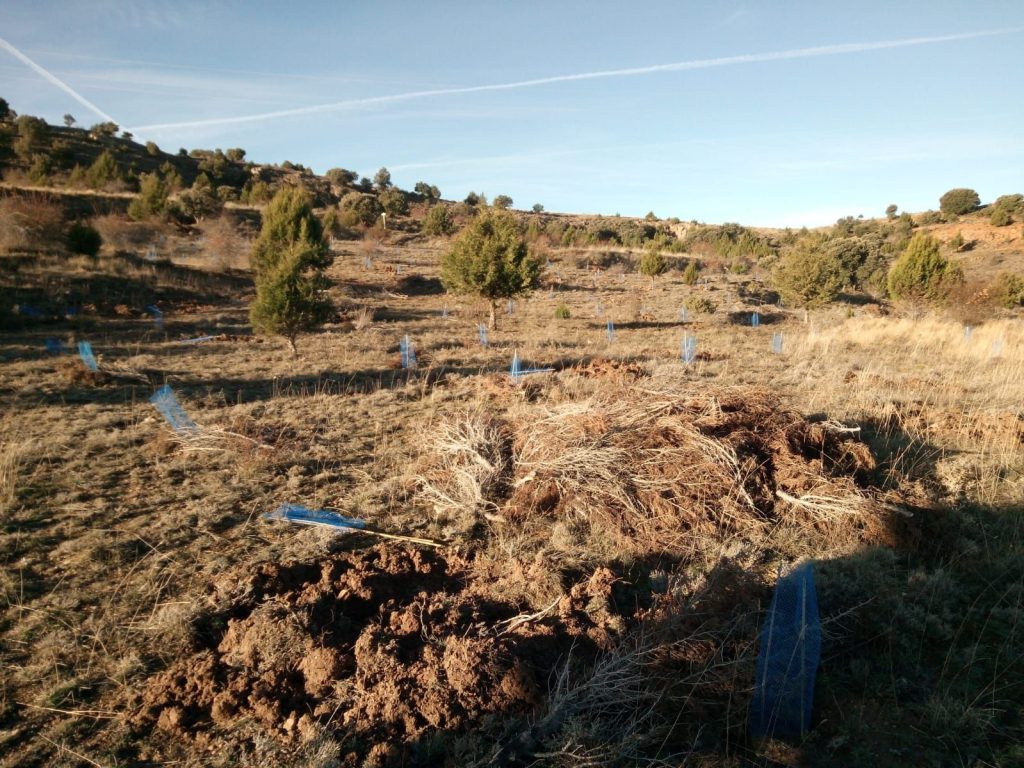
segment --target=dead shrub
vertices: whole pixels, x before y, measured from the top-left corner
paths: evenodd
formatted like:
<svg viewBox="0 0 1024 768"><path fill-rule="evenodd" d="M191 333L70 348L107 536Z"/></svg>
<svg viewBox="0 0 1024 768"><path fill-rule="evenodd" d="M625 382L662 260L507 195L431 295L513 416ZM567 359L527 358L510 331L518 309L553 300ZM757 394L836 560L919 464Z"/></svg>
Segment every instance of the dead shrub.
<svg viewBox="0 0 1024 768"><path fill-rule="evenodd" d="M134 222L118 214L108 214L93 219L91 223L94 228L100 232L103 242L115 251L143 252L161 234L159 225L151 222Z"/></svg>
<svg viewBox="0 0 1024 768"><path fill-rule="evenodd" d="M9 252L28 249L53 250L60 248L63 243L64 216L62 207L53 201L39 197L12 197L0 198L0 249Z"/></svg>
<svg viewBox="0 0 1024 768"><path fill-rule="evenodd" d="M238 222L229 214L225 213L218 217L204 220L198 225L201 235L201 250L206 265L218 271L233 270L244 270L249 268L249 255L252 243L240 233Z"/></svg>

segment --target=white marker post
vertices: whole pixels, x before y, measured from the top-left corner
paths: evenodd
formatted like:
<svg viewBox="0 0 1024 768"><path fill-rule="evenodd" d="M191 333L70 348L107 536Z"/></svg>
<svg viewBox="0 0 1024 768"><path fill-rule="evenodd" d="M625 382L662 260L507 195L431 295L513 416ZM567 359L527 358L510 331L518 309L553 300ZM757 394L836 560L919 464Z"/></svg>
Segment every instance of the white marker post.
<svg viewBox="0 0 1024 768"><path fill-rule="evenodd" d="M386 213L382 213L381 216L383 229L386 230Z"/></svg>

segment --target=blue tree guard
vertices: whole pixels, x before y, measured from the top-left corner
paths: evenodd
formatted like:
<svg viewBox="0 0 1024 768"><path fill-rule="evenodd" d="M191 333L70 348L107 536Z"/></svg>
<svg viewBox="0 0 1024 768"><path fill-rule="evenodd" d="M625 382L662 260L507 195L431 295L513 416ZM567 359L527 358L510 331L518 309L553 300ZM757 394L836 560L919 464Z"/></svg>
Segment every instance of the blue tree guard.
<svg viewBox="0 0 1024 768"><path fill-rule="evenodd" d="M681 322L688 322L688 309L684 307L680 309L679 318Z"/></svg>
<svg viewBox="0 0 1024 768"><path fill-rule="evenodd" d="M798 738L810 730L813 711L814 684L821 653L821 629L812 564L806 562L778 580L770 607L761 633L750 716L751 734L756 738Z"/></svg>
<svg viewBox="0 0 1024 768"><path fill-rule="evenodd" d="M555 370L552 368L539 368L525 369L523 368L517 351L516 350L510 367L510 377L514 383L518 384L522 376L540 373L549 373Z"/></svg>
<svg viewBox="0 0 1024 768"><path fill-rule="evenodd" d="M368 270L372 269L373 264L369 256L363 258L363 266L364 270Z"/></svg>
<svg viewBox="0 0 1024 768"><path fill-rule="evenodd" d="M150 305L145 308L153 316L155 329L161 332L164 328L163 314L160 309L154 305Z"/></svg>
<svg viewBox="0 0 1024 768"><path fill-rule="evenodd" d="M970 343L973 331L973 327L969 325L965 325L963 329L963 339L964 343Z"/></svg>
<svg viewBox="0 0 1024 768"><path fill-rule="evenodd" d="M403 369L409 370L416 367L416 357L413 345L407 334L400 342L401 364Z"/></svg>
<svg viewBox="0 0 1024 768"><path fill-rule="evenodd" d="M604 314L604 309L601 303L597 303L595 306L595 317L600 317Z"/></svg>
<svg viewBox="0 0 1024 768"><path fill-rule="evenodd" d="M615 338L615 330L613 321L611 319L607 319L606 328L607 338L609 343L614 342Z"/></svg>
<svg viewBox="0 0 1024 768"><path fill-rule="evenodd" d="M207 342L215 339L216 337L213 335L206 335L188 339L184 339L179 341L180 344L197 344Z"/></svg>
<svg viewBox="0 0 1024 768"><path fill-rule="evenodd" d="M477 325L478 331L479 342L482 347L487 348L489 347L488 338L488 330L486 326L487 325L479 324Z"/></svg>
<svg viewBox="0 0 1024 768"><path fill-rule="evenodd" d="M696 354L696 344L697 340L694 335L684 334L681 344L681 359L684 364L690 364L694 361Z"/></svg>
<svg viewBox="0 0 1024 768"><path fill-rule="evenodd" d="M342 530L364 530L367 524L362 520L346 517L338 513L328 510L311 510L300 505L283 503L274 510L261 516L265 520L283 520L301 524L321 526Z"/></svg>
<svg viewBox="0 0 1024 768"><path fill-rule="evenodd" d="M45 340L45 346L48 353L56 355L62 354L65 352L65 348L62 342L56 338L50 337Z"/></svg>
<svg viewBox="0 0 1024 768"><path fill-rule="evenodd" d="M516 302L510 298L507 303L506 310L507 314L511 315L514 314L516 307Z"/></svg>
<svg viewBox="0 0 1024 768"><path fill-rule="evenodd" d="M23 316L33 319L43 319L43 313L39 310L29 305L18 305L18 313Z"/></svg>
<svg viewBox="0 0 1024 768"><path fill-rule="evenodd" d="M780 331L772 335L771 349L774 354L781 354L783 350L783 335Z"/></svg>
<svg viewBox="0 0 1024 768"><path fill-rule="evenodd" d="M759 313L755 311L751 315L750 321L752 327L758 327L760 322Z"/></svg>
<svg viewBox="0 0 1024 768"><path fill-rule="evenodd" d="M178 401L173 391L169 385L162 385L150 398L150 402L163 416L171 428L178 433L198 432L198 427L185 411Z"/></svg>
<svg viewBox="0 0 1024 768"><path fill-rule="evenodd" d="M98 372L98 364L92 350L90 342L81 340L78 344L78 349L81 360L88 370L94 372Z"/></svg>
<svg viewBox="0 0 1024 768"><path fill-rule="evenodd" d="M447 318L449 315L448 309L447 305L444 305L442 309L441 314L442 318Z"/></svg>

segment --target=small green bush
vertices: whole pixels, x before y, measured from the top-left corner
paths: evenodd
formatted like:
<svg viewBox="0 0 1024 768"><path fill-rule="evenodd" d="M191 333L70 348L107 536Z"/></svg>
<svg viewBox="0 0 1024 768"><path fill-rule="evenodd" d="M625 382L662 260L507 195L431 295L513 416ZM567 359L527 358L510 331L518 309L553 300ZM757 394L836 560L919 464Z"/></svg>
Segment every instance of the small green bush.
<svg viewBox="0 0 1024 768"><path fill-rule="evenodd" d="M507 195L497 195L493 200L493 206L501 210L508 210L513 204L513 199Z"/></svg>
<svg viewBox="0 0 1024 768"><path fill-rule="evenodd" d="M640 273L653 279L657 276L662 274L668 269L668 265L664 257L656 247L649 247L644 253L640 260L639 267Z"/></svg>
<svg viewBox="0 0 1024 768"><path fill-rule="evenodd" d="M993 226L1000 227L1007 226L1013 223L1013 219L1009 210L1003 207L994 207L990 217L990 221Z"/></svg>
<svg viewBox="0 0 1024 768"><path fill-rule="evenodd" d="M131 203L128 208L129 217L137 221L142 221L162 214L166 209L168 197L168 190L166 185L157 173L141 175L139 195Z"/></svg>
<svg viewBox="0 0 1024 768"><path fill-rule="evenodd" d="M945 299L956 285L963 282L962 270L959 265L946 259L941 253L938 240L926 234L918 233L911 240L903 254L893 263L888 276L888 287L890 296L897 299L923 299L933 301Z"/></svg>
<svg viewBox="0 0 1024 768"><path fill-rule="evenodd" d="M571 317L571 313L569 307L563 303L557 306L554 313L555 318L560 319L568 319Z"/></svg>
<svg viewBox="0 0 1024 768"><path fill-rule="evenodd" d="M380 192L378 196L379 202L385 213L389 216L395 216L402 215L408 212L408 207L405 194L401 190L391 187Z"/></svg>
<svg viewBox="0 0 1024 768"><path fill-rule="evenodd" d="M375 195L354 191L345 195L340 202L341 220L342 224L347 227L353 227L359 225L372 226L380 215L382 208Z"/></svg>
<svg viewBox="0 0 1024 768"><path fill-rule="evenodd" d="M102 245L102 238L99 232L93 227L81 222L77 222L69 228L66 238L66 244L69 251L76 254L81 254L96 258Z"/></svg>
<svg viewBox="0 0 1024 768"><path fill-rule="evenodd" d="M774 279L776 286L788 304L806 308L815 308L832 302L849 280L849 274L840 259L832 253L799 248L786 253L779 261L774 272Z"/></svg>
<svg viewBox="0 0 1024 768"><path fill-rule="evenodd" d="M995 279L992 293L999 304L1009 310L1024 305L1024 277L1011 273L1002 273Z"/></svg>
<svg viewBox="0 0 1024 768"><path fill-rule="evenodd" d="M436 236L446 236L451 234L454 230L454 223L449 207L441 203L430 207L425 216L422 227L425 234Z"/></svg>
<svg viewBox="0 0 1024 768"><path fill-rule="evenodd" d="M716 311L717 307L710 299L705 296L698 295L694 295L686 298L685 305L688 310L697 314L712 314Z"/></svg>
<svg viewBox="0 0 1024 768"><path fill-rule="evenodd" d="M699 267L696 259L690 259L683 273L683 280L686 285L695 285L699 277Z"/></svg>

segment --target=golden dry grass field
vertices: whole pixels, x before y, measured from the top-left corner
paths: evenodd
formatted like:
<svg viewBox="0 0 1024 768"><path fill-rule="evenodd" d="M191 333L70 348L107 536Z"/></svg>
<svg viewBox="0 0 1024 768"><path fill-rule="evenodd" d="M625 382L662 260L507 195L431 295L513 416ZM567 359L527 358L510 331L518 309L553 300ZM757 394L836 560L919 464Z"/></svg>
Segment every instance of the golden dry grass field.
<svg viewBox="0 0 1024 768"><path fill-rule="evenodd" d="M1020 765L1024 757L1024 526L1024 331L1019 314L995 318L971 330L939 315L888 315L874 305L841 304L809 314L779 306L759 275L712 274L692 287L674 270L654 281L623 268L591 269L597 250L553 249L543 288L501 315L484 348L477 334L488 308L444 293L438 278L443 241L394 233L380 240L336 242L331 278L339 316L321 332L300 338L297 357L283 340L251 336L245 311L252 292L243 249L213 228L218 259L196 239L171 236L148 262L123 223L124 251L90 259L21 249L4 256L3 287L21 302L62 314L65 304L83 307L74 318L28 319L0 336L0 766L803 765ZM757 741L747 729L759 630L778 574L807 559L814 563L824 636L813 729L796 741ZM376 532L427 540L421 543L363 533L342 534L260 518L285 501L359 518ZM184 438L172 432L147 399L163 383L171 386L200 431ZM89 340L100 370L89 374L73 350ZM510 380L513 354L529 367L555 369ZM679 312L693 295L711 300L714 313ZM399 344L408 335L418 367L401 370ZM697 338L693 362L679 359L684 334ZM161 331L143 309L154 302L165 314ZM47 353L46 338L60 339L68 353Z"/></svg>

